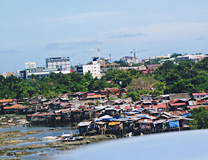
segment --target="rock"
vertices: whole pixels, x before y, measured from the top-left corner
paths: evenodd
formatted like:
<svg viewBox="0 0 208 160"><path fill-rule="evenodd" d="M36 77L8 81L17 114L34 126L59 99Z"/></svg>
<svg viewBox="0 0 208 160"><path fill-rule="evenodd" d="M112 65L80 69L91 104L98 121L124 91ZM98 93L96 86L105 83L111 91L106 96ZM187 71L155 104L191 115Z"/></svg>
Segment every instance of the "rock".
<svg viewBox="0 0 208 160"><path fill-rule="evenodd" d="M6 156L14 156L16 154L13 152L7 152Z"/></svg>
<svg viewBox="0 0 208 160"><path fill-rule="evenodd" d="M20 156L34 154L38 152L28 152L24 151L22 152L14 152L14 154L16 157L20 157Z"/></svg>
<svg viewBox="0 0 208 160"><path fill-rule="evenodd" d="M19 158L13 158L11 159L0 159L3 160L22 160Z"/></svg>
<svg viewBox="0 0 208 160"><path fill-rule="evenodd" d="M7 121L10 123L14 120L13 119L11 119Z"/></svg>
<svg viewBox="0 0 208 160"><path fill-rule="evenodd" d="M13 123L9 123L8 125L11 126L15 126L17 124Z"/></svg>

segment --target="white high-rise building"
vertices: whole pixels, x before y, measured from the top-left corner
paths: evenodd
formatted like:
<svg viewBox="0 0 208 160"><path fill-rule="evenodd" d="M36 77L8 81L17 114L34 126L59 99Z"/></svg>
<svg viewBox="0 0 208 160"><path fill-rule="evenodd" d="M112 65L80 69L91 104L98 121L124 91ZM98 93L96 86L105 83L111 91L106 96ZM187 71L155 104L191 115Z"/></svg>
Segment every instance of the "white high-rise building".
<svg viewBox="0 0 208 160"><path fill-rule="evenodd" d="M83 65L83 74L85 74L89 71L90 71L94 79L95 77L100 78L101 78L100 67L99 57L94 57L92 61L93 62L88 63L87 65Z"/></svg>
<svg viewBox="0 0 208 160"><path fill-rule="evenodd" d="M69 71L71 70L70 63L70 58L68 57L55 57L53 58L46 58L46 68L51 69L60 69L62 71Z"/></svg>

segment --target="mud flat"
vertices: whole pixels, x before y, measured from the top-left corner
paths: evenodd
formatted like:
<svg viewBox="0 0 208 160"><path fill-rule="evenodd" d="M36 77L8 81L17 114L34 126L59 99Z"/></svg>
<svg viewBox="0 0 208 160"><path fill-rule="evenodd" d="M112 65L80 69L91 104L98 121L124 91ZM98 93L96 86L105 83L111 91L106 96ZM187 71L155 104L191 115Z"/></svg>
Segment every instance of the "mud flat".
<svg viewBox="0 0 208 160"><path fill-rule="evenodd" d="M115 136L113 135L97 135L93 136L88 136L84 137L84 140L78 141L62 142L58 141L51 143L46 144L51 148L57 148L57 150L65 150L76 149L82 147L84 145L96 143L109 140L115 139Z"/></svg>
<svg viewBox="0 0 208 160"><path fill-rule="evenodd" d="M18 157L22 155L34 154L35 153L25 152L27 151L17 152L10 152L8 151L19 150L24 150L28 147L27 146L23 147L5 147L8 146L15 145L28 142L33 142L40 141L40 140L35 138L21 139L14 139L12 138L23 137L27 135L40 133L43 131L30 131L26 132L14 131L10 131L8 132L1 132L0 137L0 145L1 149L0 150L0 156L2 156L6 154L8 156L14 156ZM27 148L29 149L32 147Z"/></svg>
<svg viewBox="0 0 208 160"><path fill-rule="evenodd" d="M65 133L69 132L70 128L65 128L59 127L61 128L48 128L50 129L43 128L43 130L34 130L22 132L18 130L1 132L0 137L0 159L30 159L31 156L40 158L44 159L44 157L49 155L59 153L63 151L68 150L78 149L85 145L113 139L115 139L115 135L103 135L85 136L83 140L77 141L72 141L66 142L58 141L55 139L51 141L48 141L43 138L46 137L50 135L59 137L60 136L65 132ZM77 132L76 130L74 131L73 129L73 132Z"/></svg>
<svg viewBox="0 0 208 160"><path fill-rule="evenodd" d="M25 132L17 131L1 132L0 136L0 140L5 139L13 138L22 137L27 135L40 133L44 131L40 130L38 131L29 131Z"/></svg>
<svg viewBox="0 0 208 160"><path fill-rule="evenodd" d="M0 148L2 146L6 146L19 144L22 143L30 142L41 141L37 139L9 139L7 140L0 140Z"/></svg>
<svg viewBox="0 0 208 160"><path fill-rule="evenodd" d="M35 154L37 153L36 149L43 149L50 148L54 148L57 150L66 150L77 149L83 146L84 145L95 143L108 140L114 139L114 136L112 135L98 135L96 136L87 136L83 139L85 140L77 141L65 142L57 141L44 144L37 144L25 146L21 146L4 148L0 149L0 156L6 155L7 156L11 156L20 157L26 155ZM12 144L21 143L26 141L28 140L13 140L8 144ZM46 154L40 154L43 156Z"/></svg>

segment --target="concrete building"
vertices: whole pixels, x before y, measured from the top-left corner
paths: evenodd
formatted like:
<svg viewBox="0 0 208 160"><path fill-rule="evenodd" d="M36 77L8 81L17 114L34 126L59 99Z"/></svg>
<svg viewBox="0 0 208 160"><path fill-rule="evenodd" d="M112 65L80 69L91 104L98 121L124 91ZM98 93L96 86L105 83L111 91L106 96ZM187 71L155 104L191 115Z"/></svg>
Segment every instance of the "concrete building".
<svg viewBox="0 0 208 160"><path fill-rule="evenodd" d="M202 93L192 93L193 98L196 99L200 99L207 96L208 94L208 93L204 92Z"/></svg>
<svg viewBox="0 0 208 160"><path fill-rule="evenodd" d="M150 60L161 59L170 59L170 54L167 54L167 56L155 56L150 58Z"/></svg>
<svg viewBox="0 0 208 160"><path fill-rule="evenodd" d="M83 75L84 74L85 74L89 71L90 71L94 79L95 77L100 78L101 78L100 67L100 62L99 57L93 57L93 60L87 64L82 66Z"/></svg>
<svg viewBox="0 0 208 160"><path fill-rule="evenodd" d="M29 78L33 75L39 76L41 78L48 77L52 72L55 73L57 73L55 74L62 72L60 73L67 74L71 72L69 71L62 71L59 69L47 69L44 67L36 67L38 68L26 69L25 72L25 79L31 79Z"/></svg>
<svg viewBox="0 0 208 160"><path fill-rule="evenodd" d="M83 65L77 65L79 66L75 66L75 71L79 73L81 75L83 75Z"/></svg>
<svg viewBox="0 0 208 160"><path fill-rule="evenodd" d="M67 74L71 72L69 71L61 71L58 69L47 69L44 67L38 67L36 68L32 68L23 70L18 72L18 76L21 78L26 79L30 79L32 75L39 76L41 78L48 77L52 72L58 74L56 73L62 72L60 73Z"/></svg>
<svg viewBox="0 0 208 160"><path fill-rule="evenodd" d="M1 73L0 75L4 77L5 78L12 76L15 76L15 73L11 72L6 72L8 73Z"/></svg>
<svg viewBox="0 0 208 160"><path fill-rule="evenodd" d="M25 65L25 69L37 68L36 67L36 62L26 62Z"/></svg>
<svg viewBox="0 0 208 160"><path fill-rule="evenodd" d="M135 57L126 56L120 59L120 60L125 62L129 64L131 66L133 64L138 64L138 58L134 56Z"/></svg>
<svg viewBox="0 0 208 160"><path fill-rule="evenodd" d="M33 75L38 76L41 78L48 77L52 72L54 73L58 73L60 72L64 74L67 74L71 72L70 69L70 63L69 58L64 58L58 57L56 58L47 58L46 61L46 66L48 67L36 67L36 63L34 62L29 62L25 63L25 69L21 71L17 71L18 76L21 78L26 79L31 79L29 78Z"/></svg>
<svg viewBox="0 0 208 160"><path fill-rule="evenodd" d="M191 60L197 62L201 61L205 56L202 54L191 55L185 54L187 55L180 56L179 55L176 59L180 61L185 60Z"/></svg>
<svg viewBox="0 0 208 160"><path fill-rule="evenodd" d="M120 69L120 64L115 63L113 62L109 62L109 58L100 58L100 69L101 75L103 75L110 69Z"/></svg>
<svg viewBox="0 0 208 160"><path fill-rule="evenodd" d="M133 57L129 56L126 56L120 59L120 60L125 62L129 64L129 66L133 65L134 64L138 64L139 62L138 61L138 57L136 57L136 51L135 48L133 52L130 52L135 55Z"/></svg>
<svg viewBox="0 0 208 160"><path fill-rule="evenodd" d="M107 59L105 58L100 58L99 60L99 57L93 57L93 60L87 64L85 65L80 65L76 67L76 71L80 74L83 75L87 73L89 71L90 71L94 79L95 77L100 78L102 77L100 76L102 76L110 69L120 69L120 64L115 63L111 62L110 63L108 57Z"/></svg>
<svg viewBox="0 0 208 160"><path fill-rule="evenodd" d="M46 58L46 68L49 69L60 69L62 71L69 71L71 70L70 67L71 69L70 64L70 58L68 57L54 57L52 58Z"/></svg>

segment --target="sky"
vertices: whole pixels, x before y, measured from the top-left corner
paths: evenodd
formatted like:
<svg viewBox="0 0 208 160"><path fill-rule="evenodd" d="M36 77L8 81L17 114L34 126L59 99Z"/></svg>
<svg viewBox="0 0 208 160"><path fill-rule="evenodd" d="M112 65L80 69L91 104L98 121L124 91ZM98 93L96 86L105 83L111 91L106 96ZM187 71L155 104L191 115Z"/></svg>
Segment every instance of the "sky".
<svg viewBox="0 0 208 160"><path fill-rule="evenodd" d="M97 48L100 48L101 57L108 58L111 53L111 60L118 60L125 56L134 56L131 52L135 49L137 56L139 60L150 57L175 53L190 54L200 53L207 54L208 34L208 0L176 0L172 1L162 0L104 0L36 0L32 1L24 0L0 0L0 73L11 71L15 72L24 69L24 63L29 62L36 62L37 66L41 67L45 67L45 58L56 57L70 57L71 65L85 64L91 60L93 56L98 56Z"/></svg>

